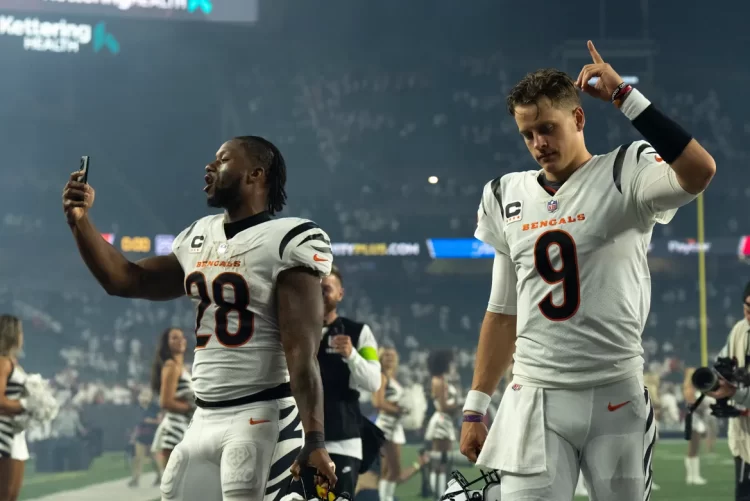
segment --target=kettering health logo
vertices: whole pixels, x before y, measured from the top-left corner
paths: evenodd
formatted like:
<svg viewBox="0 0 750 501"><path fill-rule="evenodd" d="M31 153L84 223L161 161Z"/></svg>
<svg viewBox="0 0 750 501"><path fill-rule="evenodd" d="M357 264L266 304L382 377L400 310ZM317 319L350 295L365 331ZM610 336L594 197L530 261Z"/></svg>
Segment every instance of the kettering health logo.
<svg viewBox="0 0 750 501"><path fill-rule="evenodd" d="M213 8L211 0L43 0L46 2L65 4L98 5L115 7L121 10L128 10L132 8L172 10L186 10L190 13L201 11L205 14L210 14Z"/></svg>
<svg viewBox="0 0 750 501"><path fill-rule="evenodd" d="M211 0L189 0L187 8L188 12L192 13L199 9L205 14L210 14L213 8Z"/></svg>
<svg viewBox="0 0 750 501"><path fill-rule="evenodd" d="M62 18L58 21L50 22L31 17L19 18L4 15L0 17L0 36L13 36L23 38L23 48L29 51L67 53L79 53L82 47L91 44L95 53L105 50L112 54L117 54L120 50L120 45L114 36L107 31L106 25L103 21L95 25L71 23Z"/></svg>

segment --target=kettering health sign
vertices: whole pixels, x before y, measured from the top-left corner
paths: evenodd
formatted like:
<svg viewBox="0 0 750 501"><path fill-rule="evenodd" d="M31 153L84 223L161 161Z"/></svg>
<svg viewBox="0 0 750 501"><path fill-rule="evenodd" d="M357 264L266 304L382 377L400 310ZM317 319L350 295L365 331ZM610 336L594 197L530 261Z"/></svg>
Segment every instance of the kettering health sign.
<svg viewBox="0 0 750 501"><path fill-rule="evenodd" d="M258 0L0 0L0 10L31 12L38 14L69 15L90 15L106 17L139 18L184 21L205 21L243 23L252 23L258 20Z"/></svg>
<svg viewBox="0 0 750 501"><path fill-rule="evenodd" d="M18 18L7 15L0 15L0 37L14 37L22 41L23 48L28 51L64 53L79 53L84 46L90 46L95 53L105 51L111 54L117 54L120 50L120 45L114 35L107 30L106 23L100 22L94 25L85 23L77 23L68 21L64 19L51 20L41 20L35 17Z"/></svg>

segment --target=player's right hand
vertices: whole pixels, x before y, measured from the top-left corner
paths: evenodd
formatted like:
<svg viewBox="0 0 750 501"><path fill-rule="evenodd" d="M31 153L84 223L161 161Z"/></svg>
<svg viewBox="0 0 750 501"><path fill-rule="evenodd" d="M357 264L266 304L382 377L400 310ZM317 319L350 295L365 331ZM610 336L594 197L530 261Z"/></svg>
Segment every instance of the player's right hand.
<svg viewBox="0 0 750 501"><path fill-rule="evenodd" d="M68 224L74 224L84 217L88 211L93 205L95 197L95 192L93 188L87 184L79 182L81 171L75 171L70 176L69 180L65 186L62 194L63 206L64 211Z"/></svg>
<svg viewBox="0 0 750 501"><path fill-rule="evenodd" d="M462 422L460 442L460 452L472 463L476 463L479 453L480 453L488 435L488 430L486 426L483 422L478 423L472 422Z"/></svg>
<svg viewBox="0 0 750 501"><path fill-rule="evenodd" d="M308 465L316 469L317 476L323 477L330 488L334 487L337 481L337 477L335 473L335 464L330 457L326 449L322 448L312 449L307 460ZM296 459L291 468L294 479L299 479L301 475L302 466Z"/></svg>

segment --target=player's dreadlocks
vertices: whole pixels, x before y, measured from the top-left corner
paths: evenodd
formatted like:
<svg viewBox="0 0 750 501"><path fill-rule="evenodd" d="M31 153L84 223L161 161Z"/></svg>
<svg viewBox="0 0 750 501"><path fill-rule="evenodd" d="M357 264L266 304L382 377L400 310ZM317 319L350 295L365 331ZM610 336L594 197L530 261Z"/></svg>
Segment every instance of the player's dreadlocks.
<svg viewBox="0 0 750 501"><path fill-rule="evenodd" d="M242 143L251 159L265 169L268 186L268 212L272 215L282 210L286 203L287 195L285 190L286 176L286 163L281 153L275 145L269 141L259 136L241 136L234 139Z"/></svg>

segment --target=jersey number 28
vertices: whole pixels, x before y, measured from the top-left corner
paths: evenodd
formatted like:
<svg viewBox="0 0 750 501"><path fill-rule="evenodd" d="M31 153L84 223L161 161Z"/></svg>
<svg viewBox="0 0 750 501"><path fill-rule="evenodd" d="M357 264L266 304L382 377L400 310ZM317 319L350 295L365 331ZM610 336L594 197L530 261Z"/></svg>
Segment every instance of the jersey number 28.
<svg viewBox="0 0 750 501"><path fill-rule="evenodd" d="M581 291L576 246L572 236L563 230L553 230L544 233L538 237L534 247L534 255L535 267L541 278L550 285L562 283L563 295L563 300L561 304L554 304L551 291L537 304L541 313L551 321L565 321L574 316L580 305ZM559 267L555 268L550 258L550 249L553 245L559 248L560 263Z"/></svg>
<svg viewBox="0 0 750 501"><path fill-rule="evenodd" d="M190 296L194 286L200 300L196 318L196 349L205 348L213 334L198 334L205 311L212 304L216 304L215 317L215 335L220 344L226 347L233 348L242 346L252 338L254 331L254 314L247 309L250 302L250 291L246 280L240 274L229 272L224 272L215 277L211 284L211 295L209 295L209 288L204 274L196 271L187 276L185 280L185 289ZM233 333L229 328L229 316L233 312L237 317L237 326ZM232 287L234 299L230 302L225 299L225 287Z"/></svg>

